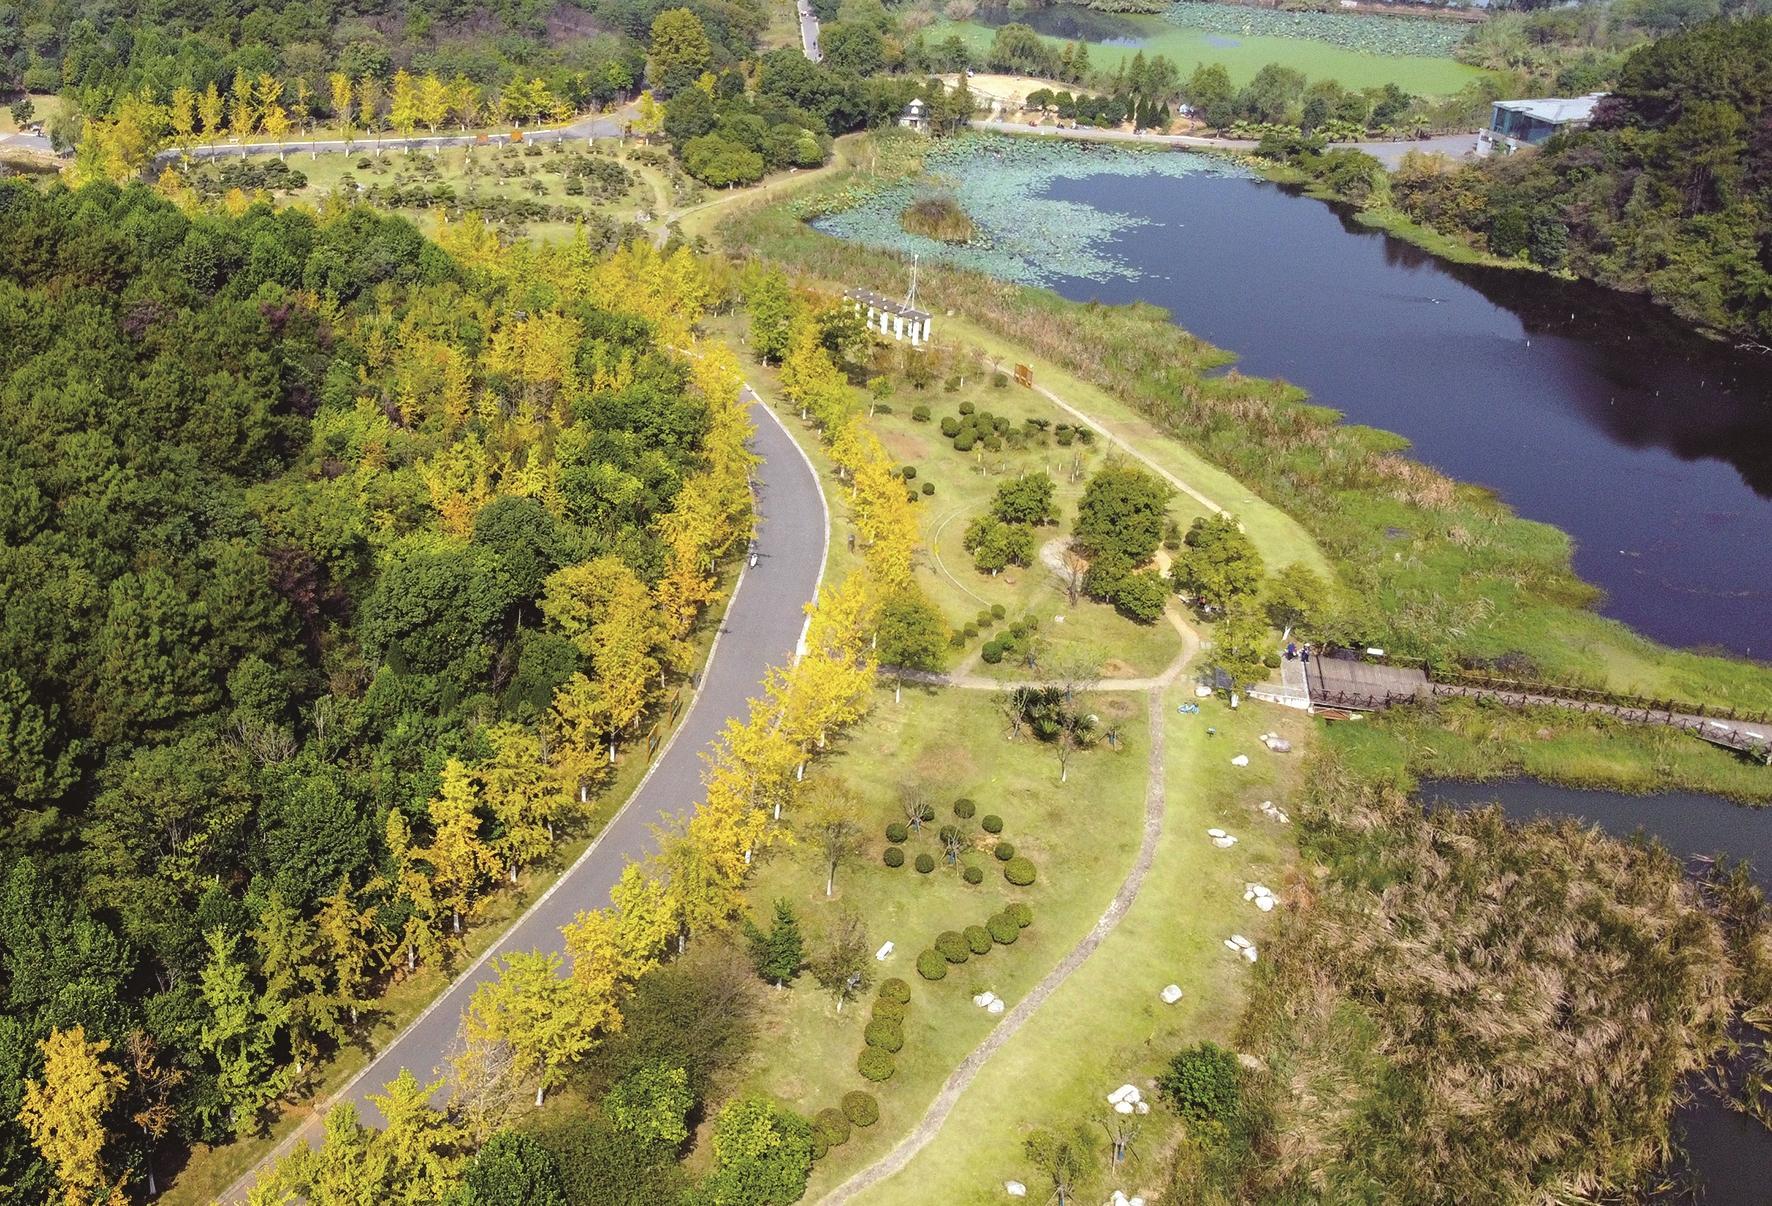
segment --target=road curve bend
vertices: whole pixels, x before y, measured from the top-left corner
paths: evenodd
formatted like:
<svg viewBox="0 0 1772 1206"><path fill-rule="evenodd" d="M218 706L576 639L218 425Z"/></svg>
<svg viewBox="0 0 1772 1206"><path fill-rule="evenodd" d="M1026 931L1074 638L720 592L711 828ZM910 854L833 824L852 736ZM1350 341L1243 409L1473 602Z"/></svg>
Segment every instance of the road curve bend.
<svg viewBox="0 0 1772 1206"><path fill-rule="evenodd" d="M742 716L769 668L792 661L807 622L804 605L813 599L823 575L830 517L813 465L772 410L747 385L744 393L755 428L758 565L742 568L698 686L680 724L632 796L578 860L514 924L359 1073L223 1195L222 1201L240 1204L259 1173L305 1138L314 1147L323 1140L323 1115L335 1103L353 1101L366 1124L381 1125L381 1115L367 1100L407 1067L423 1082L444 1076L460 1022L475 989L493 976L493 956L532 950L563 951L562 927L580 910L610 904L610 892L626 862L655 852L653 827L661 818L697 804L701 794L702 754L719 735L728 718Z"/></svg>

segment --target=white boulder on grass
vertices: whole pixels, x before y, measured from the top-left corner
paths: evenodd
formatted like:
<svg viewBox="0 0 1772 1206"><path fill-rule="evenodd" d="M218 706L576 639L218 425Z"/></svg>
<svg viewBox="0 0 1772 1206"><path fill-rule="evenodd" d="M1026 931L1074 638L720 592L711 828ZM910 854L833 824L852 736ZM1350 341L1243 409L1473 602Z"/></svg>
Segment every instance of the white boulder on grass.
<svg viewBox="0 0 1772 1206"><path fill-rule="evenodd" d="M1141 1100L1136 1103L1136 1112L1140 1115L1144 1115L1150 1113L1150 1106L1148 1102Z"/></svg>
<svg viewBox="0 0 1772 1206"><path fill-rule="evenodd" d="M1160 995L1165 1004L1175 1004L1182 998L1183 992L1179 985L1172 983L1164 988Z"/></svg>
<svg viewBox="0 0 1772 1206"><path fill-rule="evenodd" d="M1113 1106L1115 1112L1124 1115L1130 1115L1134 1113L1135 1109L1134 1103L1127 1101L1120 1101Z"/></svg>
<svg viewBox="0 0 1772 1206"><path fill-rule="evenodd" d="M973 1001L976 1006L983 1008L988 1008L991 1003L997 999L994 993L988 990L973 997Z"/></svg>
<svg viewBox="0 0 1772 1206"><path fill-rule="evenodd" d="M1225 837L1227 832L1220 828L1213 827L1206 830L1207 836L1214 838Z"/></svg>
<svg viewBox="0 0 1772 1206"><path fill-rule="evenodd" d="M1202 699L1211 697L1213 690L1211 687L1204 685L1197 685L1194 692L1196 698Z"/></svg>
<svg viewBox="0 0 1772 1206"><path fill-rule="evenodd" d="M1004 1189L1007 1195L1013 1197L1026 1197L1027 1193L1027 1188L1024 1183L1013 1180L1004 1181Z"/></svg>
<svg viewBox="0 0 1772 1206"><path fill-rule="evenodd" d="M1277 899L1270 895L1256 898L1253 902L1260 912L1270 912L1275 906Z"/></svg>
<svg viewBox="0 0 1772 1206"><path fill-rule="evenodd" d="M1219 848L1228 848L1236 844L1238 839L1233 836L1226 835L1224 836L1216 837L1212 839L1214 845Z"/></svg>
<svg viewBox="0 0 1772 1206"><path fill-rule="evenodd" d="M1249 759L1247 755L1239 754L1231 759L1231 764L1236 767L1246 767L1249 763Z"/></svg>
<svg viewBox="0 0 1772 1206"><path fill-rule="evenodd" d="M1241 953L1244 959L1252 964L1257 961L1257 949L1253 944L1248 947L1243 949Z"/></svg>
<svg viewBox="0 0 1772 1206"><path fill-rule="evenodd" d="M1232 945L1238 949L1247 949L1253 946L1252 942L1241 934L1233 934L1228 941Z"/></svg>
<svg viewBox="0 0 1772 1206"><path fill-rule="evenodd" d="M999 998L994 998L987 1006L987 1012L992 1015L1001 1015L1005 1010L1005 1003Z"/></svg>
<svg viewBox="0 0 1772 1206"><path fill-rule="evenodd" d="M1237 952L1241 949L1238 944L1230 939L1227 939L1222 942L1224 946L1234 952Z"/></svg>

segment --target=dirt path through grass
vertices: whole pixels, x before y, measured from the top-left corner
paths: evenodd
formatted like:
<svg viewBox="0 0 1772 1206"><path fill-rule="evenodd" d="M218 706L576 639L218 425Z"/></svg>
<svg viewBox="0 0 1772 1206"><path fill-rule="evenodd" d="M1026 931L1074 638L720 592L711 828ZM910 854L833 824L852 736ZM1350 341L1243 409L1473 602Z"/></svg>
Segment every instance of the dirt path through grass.
<svg viewBox="0 0 1772 1206"><path fill-rule="evenodd" d="M1134 904L1154 861L1165 815L1165 720L1161 687L1149 691L1147 713L1149 745L1143 833L1136 860L1107 910L1080 942L1020 1001L950 1075L914 1130L878 1161L850 1177L822 1199L831 1206L847 1202L902 1170L938 1133L970 1084L996 1051L1014 1037L1053 992L1092 955Z"/></svg>

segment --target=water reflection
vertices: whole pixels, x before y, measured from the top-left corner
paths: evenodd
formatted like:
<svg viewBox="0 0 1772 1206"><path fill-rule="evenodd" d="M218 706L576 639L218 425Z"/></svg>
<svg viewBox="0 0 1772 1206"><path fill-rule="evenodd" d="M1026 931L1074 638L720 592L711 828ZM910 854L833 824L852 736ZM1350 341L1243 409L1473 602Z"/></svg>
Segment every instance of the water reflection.
<svg viewBox="0 0 1772 1206"><path fill-rule="evenodd" d="M1142 45L1148 35L1145 28L1133 17L1100 12L1078 5L1060 4L1041 8L1018 9L1010 6L981 6L970 20L993 28L1012 23L1026 24L1040 34L1070 40L1081 40L1119 47L1134 48Z"/></svg>
<svg viewBox="0 0 1772 1206"><path fill-rule="evenodd" d="M1050 195L1152 220L1115 236L1109 251L1145 273L1133 281L1060 280L1055 288L1075 300L1148 301L1168 308L1180 325L1238 354L1243 371L1291 380L1354 420L1402 433L1418 456L1460 479L1490 486L1524 515L1553 524L1575 537L1575 570L1607 591L1605 612L1670 645L1713 646L1764 657L1772 647L1772 360L1690 334L1645 300L1536 273L1446 265L1419 249L1356 225L1329 207L1258 181L1193 177L1060 180Z"/></svg>

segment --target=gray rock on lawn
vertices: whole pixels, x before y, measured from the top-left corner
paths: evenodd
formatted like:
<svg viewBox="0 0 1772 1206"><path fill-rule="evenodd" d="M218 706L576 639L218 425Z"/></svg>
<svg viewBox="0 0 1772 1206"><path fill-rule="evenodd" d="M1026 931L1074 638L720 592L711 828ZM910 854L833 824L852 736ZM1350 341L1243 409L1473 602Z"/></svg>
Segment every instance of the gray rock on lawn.
<svg viewBox="0 0 1772 1206"><path fill-rule="evenodd" d="M1004 1183L1004 1189L1007 1195L1011 1197L1026 1197L1027 1193L1027 1187L1023 1183L1013 1180L1009 1180Z"/></svg>

